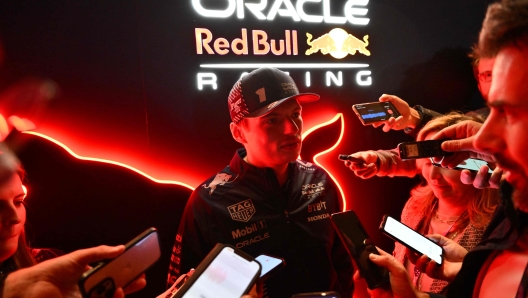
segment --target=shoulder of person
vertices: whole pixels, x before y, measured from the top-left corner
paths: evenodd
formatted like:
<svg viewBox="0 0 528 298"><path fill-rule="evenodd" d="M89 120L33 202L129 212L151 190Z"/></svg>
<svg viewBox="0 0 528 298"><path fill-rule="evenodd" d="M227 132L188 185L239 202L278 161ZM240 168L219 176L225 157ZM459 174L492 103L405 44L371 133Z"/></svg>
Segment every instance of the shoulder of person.
<svg viewBox="0 0 528 298"><path fill-rule="evenodd" d="M239 174L233 173L228 166L222 170L211 176L206 180L196 187L191 196L191 198L198 196L203 198L210 197L217 197L224 193L226 189L228 189L233 186L233 183L239 178Z"/></svg>

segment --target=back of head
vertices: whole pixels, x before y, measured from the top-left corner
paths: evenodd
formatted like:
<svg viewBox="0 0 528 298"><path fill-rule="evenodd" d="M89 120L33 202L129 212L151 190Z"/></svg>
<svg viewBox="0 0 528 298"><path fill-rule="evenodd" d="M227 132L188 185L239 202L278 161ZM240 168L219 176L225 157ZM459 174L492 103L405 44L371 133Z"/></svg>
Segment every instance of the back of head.
<svg viewBox="0 0 528 298"><path fill-rule="evenodd" d="M503 0L489 6L487 12L479 37L479 53L481 57L488 58L495 57L500 50L505 47L512 46L528 45L528 0Z"/></svg>

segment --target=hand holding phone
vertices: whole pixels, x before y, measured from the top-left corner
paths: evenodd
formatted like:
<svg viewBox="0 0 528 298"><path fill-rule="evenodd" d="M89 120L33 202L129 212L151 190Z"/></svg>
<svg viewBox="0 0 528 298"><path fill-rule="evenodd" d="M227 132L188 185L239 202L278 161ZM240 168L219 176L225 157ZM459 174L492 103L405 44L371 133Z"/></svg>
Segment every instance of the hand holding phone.
<svg viewBox="0 0 528 298"><path fill-rule="evenodd" d="M157 261L161 255L157 231L155 228L150 228L135 238L125 245L125 251L120 255L113 259L106 261L87 271L82 275L78 283L81 294L84 298L101 297L111 297L117 288L123 288L137 278Z"/></svg>
<svg viewBox="0 0 528 298"><path fill-rule="evenodd" d="M385 121L392 117L395 118L399 117L401 115L391 102L371 102L369 103L365 103L352 105L353 110L363 125L370 125L376 123Z"/></svg>
<svg viewBox="0 0 528 298"><path fill-rule="evenodd" d="M389 282L389 276L388 272L385 268L377 266L369 259L369 255L372 253L380 255L378 251L367 234L354 211L344 211L346 212L335 213L331 215L331 221L338 235L344 244L348 253L358 268L361 275L365 280L369 288L372 289L380 287Z"/></svg>
<svg viewBox="0 0 528 298"><path fill-rule="evenodd" d="M366 162L363 160L359 158L354 157L350 155L344 154L339 154L338 159L344 161L350 161L350 162L362 165L366 165Z"/></svg>
<svg viewBox="0 0 528 298"><path fill-rule="evenodd" d="M443 259L443 250L441 246L407 226L393 218L385 214L380 226L380 230L386 235L392 239L402 244L413 251L420 254L425 255L436 262L439 266L442 265Z"/></svg>
<svg viewBox="0 0 528 298"><path fill-rule="evenodd" d="M178 298L183 297L189 298L194 297L212 297L239 298L244 294L248 292L259 277L261 270L261 265L252 257L240 250L228 244L217 244L213 249L198 266L192 275L176 293L174 297Z"/></svg>

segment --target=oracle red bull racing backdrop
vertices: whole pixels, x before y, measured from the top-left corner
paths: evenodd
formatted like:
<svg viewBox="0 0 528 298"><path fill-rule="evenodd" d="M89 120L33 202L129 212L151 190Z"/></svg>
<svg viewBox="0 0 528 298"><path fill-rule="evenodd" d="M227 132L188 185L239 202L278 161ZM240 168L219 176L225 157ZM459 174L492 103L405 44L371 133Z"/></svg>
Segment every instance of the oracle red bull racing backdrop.
<svg viewBox="0 0 528 298"><path fill-rule="evenodd" d="M301 156L309 163L317 162L326 168L339 184L348 209L373 214L364 225L375 226L383 213L398 213L407 197L409 186L416 182L405 179L373 178L369 180L358 179L336 159L339 154L371 149L394 148L398 142L410 140L403 132L384 133L379 129L361 125L351 108L352 104L376 101L382 93L399 95L413 105L418 103L444 113L452 108L471 109L482 105L467 55L469 47L476 39L488 1L296 0L221 0L101 1L87 2L53 0L49 1L3 1L0 5L0 39L3 46L0 87L2 92L1 113L5 119L14 114L35 121L37 131L58 139L79 154L114 160L134 166L157 178L179 181L196 188L206 178L224 167L239 146L230 135L227 96L234 83L247 72L262 66L272 66L288 72L296 82L300 91L319 93L322 100L303 106L306 136ZM29 77L52 80L58 88L43 113L37 113L9 95L12 87Z"/></svg>

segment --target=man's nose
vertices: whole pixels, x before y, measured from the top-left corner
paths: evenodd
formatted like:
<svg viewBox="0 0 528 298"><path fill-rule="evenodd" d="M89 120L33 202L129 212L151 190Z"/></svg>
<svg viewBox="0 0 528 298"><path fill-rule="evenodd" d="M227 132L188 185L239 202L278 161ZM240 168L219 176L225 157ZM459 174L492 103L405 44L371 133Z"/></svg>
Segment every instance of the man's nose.
<svg viewBox="0 0 528 298"><path fill-rule="evenodd" d="M287 134L295 134L299 132L299 126L293 118L288 117L288 118L286 121L285 129Z"/></svg>

